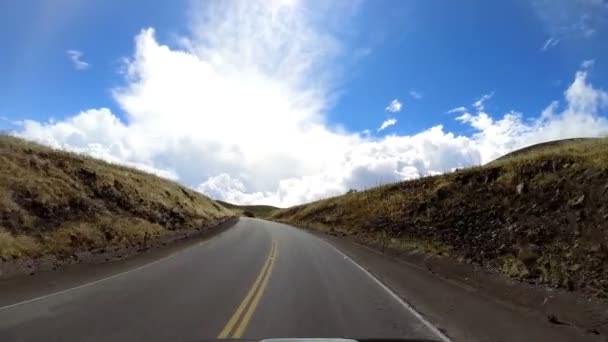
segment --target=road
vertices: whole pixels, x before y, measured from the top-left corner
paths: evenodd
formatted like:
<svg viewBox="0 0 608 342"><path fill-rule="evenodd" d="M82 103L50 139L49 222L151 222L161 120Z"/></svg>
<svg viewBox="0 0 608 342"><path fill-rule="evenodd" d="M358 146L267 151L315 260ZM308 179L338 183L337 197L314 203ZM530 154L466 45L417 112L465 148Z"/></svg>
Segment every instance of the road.
<svg viewBox="0 0 608 342"><path fill-rule="evenodd" d="M290 226L256 219L243 218L233 227L214 238L133 270L40 298L0 308L0 341L193 341L219 338L342 337L427 338L441 341L440 333L368 273L328 243L306 232Z"/></svg>

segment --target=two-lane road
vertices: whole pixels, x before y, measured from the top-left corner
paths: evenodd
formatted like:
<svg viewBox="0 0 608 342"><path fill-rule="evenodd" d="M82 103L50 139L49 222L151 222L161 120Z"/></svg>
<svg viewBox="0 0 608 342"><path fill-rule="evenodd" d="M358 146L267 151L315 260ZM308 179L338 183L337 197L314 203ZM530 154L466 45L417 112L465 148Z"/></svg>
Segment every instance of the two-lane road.
<svg viewBox="0 0 608 342"><path fill-rule="evenodd" d="M326 242L294 227L256 219L242 219L236 225L217 237L161 260L123 274L39 299L0 308L0 341L192 341L217 338L331 337L349 337L424 338L442 340L437 331L366 272Z"/></svg>

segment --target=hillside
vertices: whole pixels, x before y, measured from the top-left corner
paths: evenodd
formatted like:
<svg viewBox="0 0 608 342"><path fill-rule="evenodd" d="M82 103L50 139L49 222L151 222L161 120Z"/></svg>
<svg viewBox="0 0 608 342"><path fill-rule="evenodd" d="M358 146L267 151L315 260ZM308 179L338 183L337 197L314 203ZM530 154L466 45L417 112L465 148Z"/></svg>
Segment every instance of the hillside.
<svg viewBox="0 0 608 342"><path fill-rule="evenodd" d="M608 139L591 139L549 144L525 150L484 166L461 170L448 174L392 184L276 211L271 219L346 236L383 249L419 251L432 255L441 255L478 265L527 282L579 291L597 298L607 298L608 288Z"/></svg>
<svg viewBox="0 0 608 342"><path fill-rule="evenodd" d="M542 153L546 149L559 151L560 148L566 148L574 143L592 143L590 144L601 142L602 138L569 138L571 139L566 139L549 141L528 146L511 152L494 160L492 163L499 162L506 159L510 159L521 155L530 154Z"/></svg>
<svg viewBox="0 0 608 342"><path fill-rule="evenodd" d="M58 258L73 258L77 252L105 252L111 247L117 249L139 246L144 248L157 240L167 241L176 236L182 236L194 231L202 231L236 214L200 194L167 180L133 169L108 163L81 155L56 150L9 136L0 136L0 247L0 258L5 262L22 259L33 259L51 256Z"/></svg>
<svg viewBox="0 0 608 342"><path fill-rule="evenodd" d="M243 216L263 218L269 217L273 212L279 209L279 208L273 206L265 205L238 205L223 201L217 200L215 201L220 204L226 208L238 213Z"/></svg>

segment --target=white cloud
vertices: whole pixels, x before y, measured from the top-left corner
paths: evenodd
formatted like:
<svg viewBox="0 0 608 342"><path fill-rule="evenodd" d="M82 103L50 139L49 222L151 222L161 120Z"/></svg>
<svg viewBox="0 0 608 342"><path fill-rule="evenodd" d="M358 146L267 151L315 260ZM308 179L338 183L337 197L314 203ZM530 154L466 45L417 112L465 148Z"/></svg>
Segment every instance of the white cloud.
<svg viewBox="0 0 608 342"><path fill-rule="evenodd" d="M588 69L593 68L594 64L595 66L595 60L593 59L589 59L591 60L586 60L581 63L581 68L584 69Z"/></svg>
<svg viewBox="0 0 608 342"><path fill-rule="evenodd" d="M450 114L455 113L462 113L467 112L467 108L463 106L459 107L456 107L449 110L446 113Z"/></svg>
<svg viewBox="0 0 608 342"><path fill-rule="evenodd" d="M73 64L76 70L83 70L87 69L90 65L86 62L82 60L83 53L81 51L75 50L67 50L66 52L69 58Z"/></svg>
<svg viewBox="0 0 608 342"><path fill-rule="evenodd" d="M393 99L390 103L385 109L385 110L393 113L401 111L402 107L402 103L397 99Z"/></svg>
<svg viewBox="0 0 608 342"><path fill-rule="evenodd" d="M336 67L343 64L343 47L335 35L321 26L319 18L332 18L330 3L321 12L308 2L286 4L276 3L268 8L262 0L237 2L205 2L192 19L191 34L182 38L180 48L159 43L152 29L143 30L136 38L134 55L126 61L124 86L111 90L123 114L123 121L108 109L89 109L60 120L44 122L25 120L16 134L54 146L88 154L114 162L134 166L171 178L214 197L240 203L263 203L286 206L342 193L351 188L361 189L383 183L435 174L470 165L485 163L506 152L540 141L577 136L594 136L608 132L605 108L608 102L608 94L587 83L587 71L580 71L566 92L564 105L553 103L541 114L524 119L519 112L493 116L482 109L484 100L471 112L459 116L458 121L471 127L475 133L469 136L455 134L438 125L410 135L390 135L379 137L367 133L351 133L326 123L327 108L335 95L335 85L340 82Z"/></svg>
<svg viewBox="0 0 608 342"><path fill-rule="evenodd" d="M476 110L481 111L485 110L485 102L492 98L494 96L494 92L493 92L489 94L485 94L482 96L472 104L473 106Z"/></svg>
<svg viewBox="0 0 608 342"><path fill-rule="evenodd" d="M142 126L124 125L105 109L84 112L68 120L52 124L43 124L27 121L21 134L56 146L89 153L106 159L110 158L136 166L144 165L158 173L166 172L212 196L239 203L263 203L279 205L290 205L342 193L351 188L360 189L387 182L436 174L469 165L484 163L512 150L542 141L579 136L597 136L608 132L608 122L603 111L608 104L608 94L604 91L596 89L586 82L587 72L578 72L573 83L565 92L566 104L561 111L558 102L551 103L534 121L524 120L520 113L510 112L497 119L484 112L466 113L456 119L476 130L472 136L457 136L439 126L408 136L391 135L382 138L327 132L317 137L322 141L305 154L287 161L279 145L273 148L271 155L281 157L274 159L250 159L241 151L242 145L231 146L220 140L209 140L210 148L193 142L194 136L185 136L179 131L169 130L180 135L174 146L160 144L163 130L159 128L159 136L149 133L140 135ZM218 154L206 157L208 153L213 154L214 148L246 159L231 162L231 157ZM252 180L265 177L272 185L266 186ZM275 176L277 167L289 173L285 176ZM203 176L198 178L187 174L188 169ZM171 159L175 154L184 158L181 163ZM175 171L165 170L166 165L174 165ZM332 143L342 143L337 149L331 149ZM316 158L326 161L321 164L314 165ZM293 144L288 138L280 143ZM301 143L315 142L314 137ZM273 133L265 130L261 135ZM303 173L298 167L307 168ZM202 179L197 187L196 179ZM198 158L206 158L203 163Z"/></svg>
<svg viewBox="0 0 608 342"><path fill-rule="evenodd" d="M422 98L423 96L423 94L421 92L413 90L412 89L409 93L412 98L417 100Z"/></svg>
<svg viewBox="0 0 608 342"><path fill-rule="evenodd" d="M605 109L608 104L608 93L604 91L594 89L591 85L586 82L587 75L587 71L580 71L576 73L575 80L565 92L565 96L568 103L568 114L577 115L582 115L586 114L592 116L598 116L601 110Z"/></svg>
<svg viewBox="0 0 608 342"><path fill-rule="evenodd" d="M398 121L394 118L390 118L386 120L385 120L377 130L379 132L387 128L396 124L397 122Z"/></svg>
<svg viewBox="0 0 608 342"><path fill-rule="evenodd" d="M271 204L276 204L276 197L274 193L270 192L256 192L250 193L246 192L247 189L241 180L233 177L226 173L222 173L216 176L210 177L204 182L197 186L195 189L213 198L220 199L233 203L248 203Z"/></svg>
<svg viewBox="0 0 608 342"><path fill-rule="evenodd" d="M132 133L133 128L125 125L107 108L87 110L57 123L52 119L45 123L29 120L21 122L22 130L18 135L36 140L51 147L63 149L79 153L83 153L114 163L135 167L154 174L170 179L177 180L178 176L172 167L156 167L152 158L144 153L136 154L137 148L143 145L134 140L139 138ZM152 140L147 144L153 144Z"/></svg>
<svg viewBox="0 0 608 342"><path fill-rule="evenodd" d="M475 143L481 155L482 162L487 162L517 148L546 141L577 137L592 137L608 134L608 122L605 111L608 101L608 94L605 90L596 89L586 82L587 74L584 70L576 73L574 81L564 93L566 101L564 109L560 112L558 102L553 102L542 112L540 116L531 121L524 120L521 113L509 112L499 119L493 119L488 113L482 112L475 114L466 113L456 119L471 126L478 131L471 138Z"/></svg>
<svg viewBox="0 0 608 342"><path fill-rule="evenodd" d="M550 37L544 43L541 49L542 51L546 51L558 45L560 41L560 40L556 38Z"/></svg>

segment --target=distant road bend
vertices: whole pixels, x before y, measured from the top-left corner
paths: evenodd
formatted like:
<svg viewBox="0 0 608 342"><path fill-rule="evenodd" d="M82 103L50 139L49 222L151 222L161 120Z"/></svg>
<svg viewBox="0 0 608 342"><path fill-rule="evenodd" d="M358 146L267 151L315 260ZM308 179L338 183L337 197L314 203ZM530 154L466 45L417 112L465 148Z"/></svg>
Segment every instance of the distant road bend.
<svg viewBox="0 0 608 342"><path fill-rule="evenodd" d="M363 269L323 240L293 227L263 220L242 218L236 225L217 237L174 254L169 257L122 274L56 293L0 307L0 341L193 341L212 338L243 338L254 339L288 337L424 338L439 341L448 341L439 331Z"/></svg>

